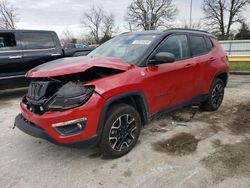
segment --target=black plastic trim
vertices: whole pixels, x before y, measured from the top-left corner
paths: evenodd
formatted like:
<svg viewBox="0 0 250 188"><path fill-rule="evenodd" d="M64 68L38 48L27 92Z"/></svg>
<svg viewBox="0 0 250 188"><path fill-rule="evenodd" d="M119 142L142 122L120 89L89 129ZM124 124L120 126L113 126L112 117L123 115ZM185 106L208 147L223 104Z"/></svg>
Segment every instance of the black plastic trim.
<svg viewBox="0 0 250 188"><path fill-rule="evenodd" d="M149 123L152 119L154 119L162 114L166 113L185 107L193 104L197 104L207 99L208 94L203 94L195 96L191 99L174 105L163 109L153 114L149 114L149 111L146 98L142 91L133 91L125 93L113 97L108 100L107 101L104 105L102 109L101 114L98 125L97 134L100 140L102 133L102 132L105 122L106 115L111 104L124 98L129 97L136 96L134 95L141 97L142 101L143 117L145 120L145 124Z"/></svg>
<svg viewBox="0 0 250 188"><path fill-rule="evenodd" d="M192 57L191 49L190 38L188 33L174 33L170 34L163 39L152 52L149 56L146 63L146 66L148 66L149 62L153 57L154 55L155 57L156 52L161 46L164 42L165 42L171 37L177 36L179 35L183 35L181 36L185 35L187 39L189 56L182 59L175 60L173 63L178 63L179 61L188 60L186 59L191 59Z"/></svg>
<svg viewBox="0 0 250 188"><path fill-rule="evenodd" d="M59 134L63 136L67 136L77 134L75 133L79 133L85 130L86 122L86 120L84 120L74 123L68 124L64 126L54 127L54 128L57 132ZM78 122L82 127L81 129L77 127Z"/></svg>
<svg viewBox="0 0 250 188"><path fill-rule="evenodd" d="M198 104L201 102L206 100L208 96L208 94L202 94L195 96L191 99L183 102L178 103L163 109L151 115L151 120L156 119L163 114L164 114L180 109L191 105Z"/></svg>
<svg viewBox="0 0 250 188"><path fill-rule="evenodd" d="M227 71L221 71L217 72L214 76L212 81L211 84L212 85L215 79L218 78L219 75L223 74L227 74L227 78L225 86L226 87L228 83L229 79L229 72Z"/></svg>
<svg viewBox="0 0 250 188"><path fill-rule="evenodd" d="M138 96L142 99L142 103L141 105L143 112L143 116L145 123L147 123L151 120L150 119L147 101L145 96L142 91L137 90L133 91L132 91L120 94L111 98L107 100L103 107L101 111L101 113L98 124L97 133L97 134L100 140L102 133L105 122L106 115L111 104L122 99L127 97Z"/></svg>
<svg viewBox="0 0 250 188"><path fill-rule="evenodd" d="M63 144L56 141L45 132L41 127L30 122L23 117L22 114L19 114L15 119L14 126L18 128L23 132L31 136L38 138L44 139L55 144L60 145L74 147L91 147L95 146L98 142L98 136L96 135L88 139L78 141L74 142L63 143Z"/></svg>
<svg viewBox="0 0 250 188"><path fill-rule="evenodd" d="M164 32L158 34L162 34L161 35L149 48L138 61L136 64L137 66L142 67L143 67L147 66L147 62L151 55L155 50L161 43L164 39L170 35L174 34L178 34L195 35L206 36L211 37L216 39L216 37L211 34L197 30L184 29L180 29L176 28L178 29L169 29L164 31ZM142 31L141 33L143 33Z"/></svg>
<svg viewBox="0 0 250 188"><path fill-rule="evenodd" d="M23 117L22 114L19 114L15 119L14 126L18 128L25 133L34 137L39 138L45 139L53 142L55 141L50 137L48 135L42 128L30 122Z"/></svg>

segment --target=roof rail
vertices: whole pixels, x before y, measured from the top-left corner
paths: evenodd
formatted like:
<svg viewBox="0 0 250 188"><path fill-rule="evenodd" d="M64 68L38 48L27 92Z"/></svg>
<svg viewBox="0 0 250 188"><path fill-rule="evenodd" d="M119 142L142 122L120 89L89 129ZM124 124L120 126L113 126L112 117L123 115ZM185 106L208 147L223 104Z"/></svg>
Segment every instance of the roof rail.
<svg viewBox="0 0 250 188"><path fill-rule="evenodd" d="M122 35L127 34L132 32L124 32L119 35Z"/></svg>
<svg viewBox="0 0 250 188"><path fill-rule="evenodd" d="M168 29L164 31L175 30L188 31L194 31L198 32L209 33L209 32L203 30L193 29L179 28L170 28L172 29Z"/></svg>

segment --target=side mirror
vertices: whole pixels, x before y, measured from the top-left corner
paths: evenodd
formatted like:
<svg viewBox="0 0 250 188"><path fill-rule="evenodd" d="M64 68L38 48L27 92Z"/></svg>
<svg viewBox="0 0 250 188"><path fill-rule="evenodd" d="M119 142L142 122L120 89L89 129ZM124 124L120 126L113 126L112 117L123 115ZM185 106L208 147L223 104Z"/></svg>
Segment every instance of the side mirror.
<svg viewBox="0 0 250 188"><path fill-rule="evenodd" d="M149 65L154 65L168 63L173 63L175 60L175 55L171 53L165 52L160 52L158 53L154 56L153 57L150 61L149 59Z"/></svg>

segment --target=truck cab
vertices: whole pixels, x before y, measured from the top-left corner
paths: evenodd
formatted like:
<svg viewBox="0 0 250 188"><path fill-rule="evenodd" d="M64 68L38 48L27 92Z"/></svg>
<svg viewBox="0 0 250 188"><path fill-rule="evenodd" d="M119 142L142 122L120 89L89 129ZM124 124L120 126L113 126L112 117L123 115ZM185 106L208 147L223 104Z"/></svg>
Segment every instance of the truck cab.
<svg viewBox="0 0 250 188"><path fill-rule="evenodd" d="M52 31L43 31L21 30L0 30L0 82L10 81L16 78L24 78L25 73L32 68L49 61L57 59L64 56L63 51L60 42L56 33Z"/></svg>

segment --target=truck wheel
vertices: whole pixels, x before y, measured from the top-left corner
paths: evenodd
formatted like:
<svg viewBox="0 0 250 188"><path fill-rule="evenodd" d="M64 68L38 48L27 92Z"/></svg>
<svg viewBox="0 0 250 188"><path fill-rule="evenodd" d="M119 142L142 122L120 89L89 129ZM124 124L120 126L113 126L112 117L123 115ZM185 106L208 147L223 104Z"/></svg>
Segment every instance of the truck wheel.
<svg viewBox="0 0 250 188"><path fill-rule="evenodd" d="M122 156L128 153L136 144L139 137L140 132L141 128L141 119L138 112L131 106L126 104L117 104L110 109L108 113L103 132L100 144L100 148L102 153L105 158L117 158Z"/></svg>
<svg viewBox="0 0 250 188"><path fill-rule="evenodd" d="M208 96L207 100L201 103L200 107L202 110L209 111L214 111L219 110L217 109L221 106L224 96L224 90L225 86L222 80L220 79L216 79L213 83Z"/></svg>

